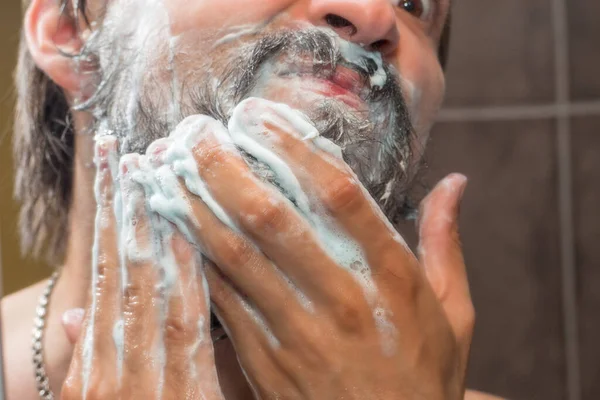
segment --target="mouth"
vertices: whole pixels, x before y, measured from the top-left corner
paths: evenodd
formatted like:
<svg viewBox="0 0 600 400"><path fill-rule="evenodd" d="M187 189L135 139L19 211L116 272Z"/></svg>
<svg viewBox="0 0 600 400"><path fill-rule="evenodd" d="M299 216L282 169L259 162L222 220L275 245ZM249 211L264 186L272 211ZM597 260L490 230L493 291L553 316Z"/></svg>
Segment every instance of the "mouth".
<svg viewBox="0 0 600 400"><path fill-rule="evenodd" d="M367 107L368 100L371 89L367 78L355 69L340 62L335 68L310 65L287 65L285 70L276 74L279 77L291 81L298 82L293 86L297 86L304 91L309 91L325 97L336 99L344 103L353 109L362 110Z"/></svg>

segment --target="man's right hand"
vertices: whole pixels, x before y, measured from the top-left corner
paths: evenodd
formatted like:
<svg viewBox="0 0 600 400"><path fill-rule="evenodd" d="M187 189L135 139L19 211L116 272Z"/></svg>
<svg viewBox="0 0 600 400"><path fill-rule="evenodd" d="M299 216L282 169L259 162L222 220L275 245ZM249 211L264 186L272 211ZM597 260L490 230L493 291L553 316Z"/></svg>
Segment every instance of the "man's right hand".
<svg viewBox="0 0 600 400"><path fill-rule="evenodd" d="M96 189L98 206L95 237L93 294L84 319L74 355L61 395L63 400L94 399L98 400L169 399L191 399L222 400L223 396L218 383L211 340L209 306L202 277L198 272L197 252L174 227L147 212L143 190L130 179L131 172L138 167L135 155L122 158L120 180L121 198L116 196L109 161L117 159L116 140L112 138L103 138L96 144L97 164ZM171 265L162 265L155 255L155 246L162 246L162 254L171 255ZM125 215L119 236L115 210L123 209ZM165 279L162 272L172 273L171 286L160 285ZM120 200L122 207L113 207ZM166 229L155 229L157 224Z"/></svg>

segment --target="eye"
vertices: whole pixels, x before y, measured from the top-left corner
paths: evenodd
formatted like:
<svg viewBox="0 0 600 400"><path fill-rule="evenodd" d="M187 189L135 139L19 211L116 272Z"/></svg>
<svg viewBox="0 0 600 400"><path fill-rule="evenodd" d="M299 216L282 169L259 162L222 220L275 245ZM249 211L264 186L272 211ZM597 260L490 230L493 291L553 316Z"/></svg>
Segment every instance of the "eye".
<svg viewBox="0 0 600 400"><path fill-rule="evenodd" d="M418 18L423 19L427 19L429 12L430 7L429 6L429 0L399 0L397 5L407 12Z"/></svg>

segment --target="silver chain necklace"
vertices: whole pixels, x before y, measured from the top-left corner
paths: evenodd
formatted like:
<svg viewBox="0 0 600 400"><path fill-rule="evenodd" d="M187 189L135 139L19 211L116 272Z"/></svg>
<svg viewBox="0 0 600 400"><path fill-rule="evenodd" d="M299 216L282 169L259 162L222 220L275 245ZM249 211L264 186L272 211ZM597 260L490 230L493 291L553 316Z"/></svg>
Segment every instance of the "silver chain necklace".
<svg viewBox="0 0 600 400"><path fill-rule="evenodd" d="M58 272L54 272L48 280L45 288L39 299L34 320L32 347L33 355L32 359L35 373L36 385L39 395L42 400L54 400L54 395L51 390L49 384L49 380L45 370L44 363L43 345L44 329L46 325L46 318L50 296L59 276Z"/></svg>

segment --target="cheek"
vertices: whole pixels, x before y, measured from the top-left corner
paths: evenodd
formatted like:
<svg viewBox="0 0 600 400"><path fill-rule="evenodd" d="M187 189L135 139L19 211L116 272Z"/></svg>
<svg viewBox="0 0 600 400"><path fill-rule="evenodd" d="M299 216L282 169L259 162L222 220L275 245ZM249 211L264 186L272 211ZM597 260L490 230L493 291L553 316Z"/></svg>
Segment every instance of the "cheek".
<svg viewBox="0 0 600 400"><path fill-rule="evenodd" d="M227 30L231 28L256 24L268 21L288 8L295 1L291 0L275 0L261 1L259 6L256 0L220 0L216 1L210 0L163 0L168 10L171 26L171 33L176 36L186 31L202 29L215 30Z"/></svg>
<svg viewBox="0 0 600 400"><path fill-rule="evenodd" d="M443 101L445 90L445 78L437 57L437 53L427 38L419 38L414 35L403 40L398 57L397 67L400 72L403 90L408 103L412 121L419 143L422 147L427 140L429 132Z"/></svg>

